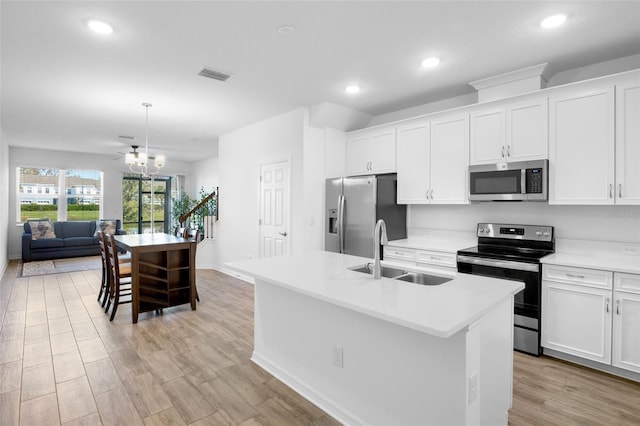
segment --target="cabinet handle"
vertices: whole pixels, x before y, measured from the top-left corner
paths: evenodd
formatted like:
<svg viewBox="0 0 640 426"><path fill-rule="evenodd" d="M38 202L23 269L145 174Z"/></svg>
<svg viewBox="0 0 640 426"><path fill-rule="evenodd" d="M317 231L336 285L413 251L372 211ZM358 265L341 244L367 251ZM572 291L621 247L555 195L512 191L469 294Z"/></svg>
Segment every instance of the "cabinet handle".
<svg viewBox="0 0 640 426"><path fill-rule="evenodd" d="M620 315L620 309L619 302L621 301L617 300L616 303L616 314L619 315Z"/></svg>
<svg viewBox="0 0 640 426"><path fill-rule="evenodd" d="M609 198L613 198L613 186L611 183L609 186Z"/></svg>
<svg viewBox="0 0 640 426"><path fill-rule="evenodd" d="M504 146L502 146L502 157L504 158L505 157Z"/></svg>
<svg viewBox="0 0 640 426"><path fill-rule="evenodd" d="M610 299L608 298L606 298L606 312L609 313L609 303Z"/></svg>
<svg viewBox="0 0 640 426"><path fill-rule="evenodd" d="M432 260L436 260L440 261L441 259L441 258L433 256L429 256L430 259Z"/></svg>
<svg viewBox="0 0 640 426"><path fill-rule="evenodd" d="M618 186L619 188L619 198L622 198L622 185L620 182Z"/></svg>
<svg viewBox="0 0 640 426"><path fill-rule="evenodd" d="M585 279L585 276L581 275L577 275L568 273L566 273L566 277L567 276L571 278Z"/></svg>
<svg viewBox="0 0 640 426"><path fill-rule="evenodd" d="M507 148L507 156L510 157L510 145L508 145Z"/></svg>
<svg viewBox="0 0 640 426"><path fill-rule="evenodd" d="M432 200L434 199L433 190L432 188L430 191L430 196Z"/></svg>

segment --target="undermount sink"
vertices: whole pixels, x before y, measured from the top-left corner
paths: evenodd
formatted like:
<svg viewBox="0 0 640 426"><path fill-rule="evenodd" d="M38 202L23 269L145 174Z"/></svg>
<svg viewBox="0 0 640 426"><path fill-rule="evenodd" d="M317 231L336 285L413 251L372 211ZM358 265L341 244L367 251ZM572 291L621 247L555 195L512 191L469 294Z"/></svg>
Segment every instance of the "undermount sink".
<svg viewBox="0 0 640 426"><path fill-rule="evenodd" d="M407 273L406 271L399 269L382 266L381 269L381 276L388 278L395 278ZM367 263L367 264L349 268L351 270L362 273L373 274L373 263Z"/></svg>
<svg viewBox="0 0 640 426"><path fill-rule="evenodd" d="M439 285L452 280L452 278L445 277L425 274L421 273L410 272L396 278L399 280L410 282L423 285Z"/></svg>
<svg viewBox="0 0 640 426"><path fill-rule="evenodd" d="M382 276L388 278L395 279L422 285L439 285L452 280L452 278L415 272L407 271L400 269L382 266L381 271ZM367 263L367 264L349 268L347 268L353 271L356 272L371 274L373 273L373 263Z"/></svg>

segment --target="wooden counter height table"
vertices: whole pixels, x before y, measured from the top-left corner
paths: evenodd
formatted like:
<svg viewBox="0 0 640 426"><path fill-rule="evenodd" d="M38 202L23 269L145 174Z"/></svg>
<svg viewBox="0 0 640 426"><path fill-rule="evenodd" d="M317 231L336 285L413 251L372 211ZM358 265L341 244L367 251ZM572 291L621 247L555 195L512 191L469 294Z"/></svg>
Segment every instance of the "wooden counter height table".
<svg viewBox="0 0 640 426"><path fill-rule="evenodd" d="M119 248L125 249L131 253L132 265L132 322L137 323L139 313L152 311L173 306L190 303L192 310L196 310L195 281L195 243L187 239L164 233L120 235L115 236Z"/></svg>

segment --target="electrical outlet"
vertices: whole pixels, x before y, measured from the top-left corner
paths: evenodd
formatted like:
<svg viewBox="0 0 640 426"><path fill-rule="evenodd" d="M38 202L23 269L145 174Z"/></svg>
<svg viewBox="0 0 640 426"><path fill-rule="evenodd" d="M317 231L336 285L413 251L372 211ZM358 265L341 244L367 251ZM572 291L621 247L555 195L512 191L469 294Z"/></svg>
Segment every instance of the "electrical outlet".
<svg viewBox="0 0 640 426"><path fill-rule="evenodd" d="M475 373L467 380L469 380L468 393L469 391L468 399L468 403L470 404L477 399L478 393L478 378L477 373Z"/></svg>
<svg viewBox="0 0 640 426"><path fill-rule="evenodd" d="M344 352L342 347L337 347L337 346L333 348L333 361L334 365L340 368L344 368L344 360L343 355L344 357Z"/></svg>
<svg viewBox="0 0 640 426"><path fill-rule="evenodd" d="M623 245L621 249L621 253L627 255L640 255L640 247L635 245Z"/></svg>

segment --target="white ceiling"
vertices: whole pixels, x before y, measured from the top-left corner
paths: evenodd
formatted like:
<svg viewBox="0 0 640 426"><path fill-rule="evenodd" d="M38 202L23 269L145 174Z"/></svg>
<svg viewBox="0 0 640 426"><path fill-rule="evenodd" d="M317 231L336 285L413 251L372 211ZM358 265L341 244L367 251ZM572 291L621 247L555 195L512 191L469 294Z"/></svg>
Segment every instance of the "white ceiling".
<svg viewBox="0 0 640 426"><path fill-rule="evenodd" d="M114 2L106 1L1 1L1 128L10 145L109 154L128 150L130 143L117 135L136 135L138 144L144 145L144 102L150 102L150 152L165 152L168 159L191 161L216 154L218 135L298 107L331 101L375 116L473 91L467 82L546 62L557 72L640 52L640 1L467 1L286 2L142 1ZM564 27L544 31L538 24L543 17L561 12L569 16ZM103 37L87 30L88 19L100 19L114 26L113 34ZM225 83L196 75L204 65L233 74ZM432 70L421 69L420 60L433 55L441 57L441 66ZM345 85L357 81L363 90L355 96L343 93ZM297 30L293 36L280 36L278 27L292 24Z"/></svg>

